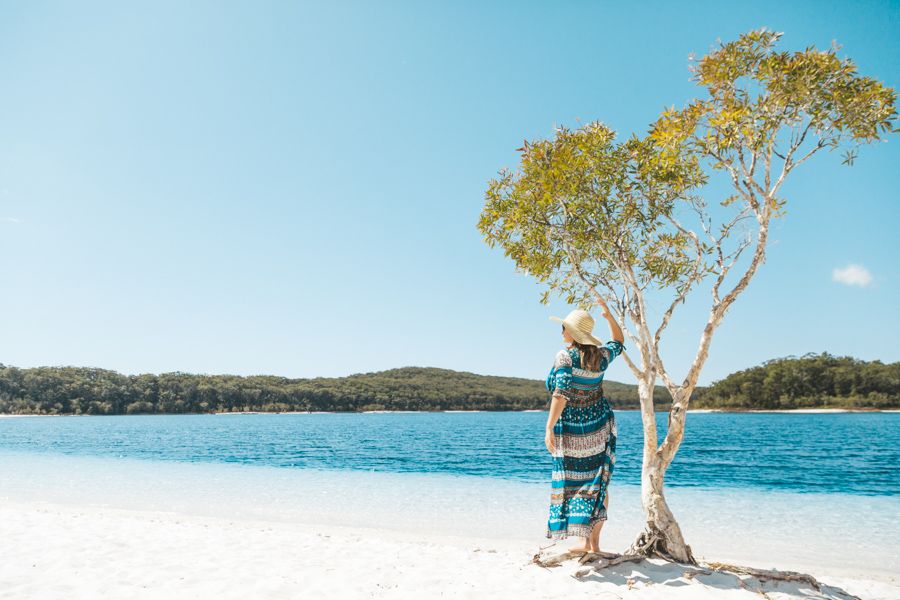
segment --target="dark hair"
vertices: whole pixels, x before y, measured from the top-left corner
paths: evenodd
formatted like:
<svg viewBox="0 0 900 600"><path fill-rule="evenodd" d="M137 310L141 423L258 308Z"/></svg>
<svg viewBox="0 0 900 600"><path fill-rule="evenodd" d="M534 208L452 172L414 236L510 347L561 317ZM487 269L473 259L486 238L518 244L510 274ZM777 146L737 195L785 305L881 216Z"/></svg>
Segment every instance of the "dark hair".
<svg viewBox="0 0 900 600"><path fill-rule="evenodd" d="M580 360L581 364L581 368L591 371L599 371L600 356L599 347L591 344L582 344L573 339L572 342L579 351ZM565 331L565 324L562 325L562 330Z"/></svg>
<svg viewBox="0 0 900 600"><path fill-rule="evenodd" d="M600 357L599 347L591 344L582 344L574 340L573 339L573 344L578 348L581 359L581 368L591 371L599 371Z"/></svg>

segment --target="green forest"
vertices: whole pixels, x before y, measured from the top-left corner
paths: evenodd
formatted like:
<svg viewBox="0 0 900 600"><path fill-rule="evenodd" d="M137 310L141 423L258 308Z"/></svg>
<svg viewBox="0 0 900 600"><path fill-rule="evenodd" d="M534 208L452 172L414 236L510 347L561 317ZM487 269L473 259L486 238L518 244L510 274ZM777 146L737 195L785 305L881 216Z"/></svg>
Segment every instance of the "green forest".
<svg viewBox="0 0 900 600"><path fill-rule="evenodd" d="M546 410L549 406L549 396L541 380L491 376L434 368L408 367L336 378L293 379L274 376L207 375L182 373L124 375L110 370L76 367L41 367L24 369L0 365L0 414L49 414L102 415L171 413L402 410ZM734 410L813 407L884 408L900 406L900 363L865 362L846 357L836 357L826 354L777 359L731 375L705 388L696 389L690 407ZM615 409L638 409L637 386L604 381L604 391ZM657 410L668 410L669 395L661 385L655 391Z"/></svg>
<svg viewBox="0 0 900 600"><path fill-rule="evenodd" d="M886 364L879 361L864 361L848 357L839 357L826 353L816 354L810 353L798 358L791 357L769 360L758 366L737 372L705 388L696 390L691 402L691 408L742 410L810 408L858 408L881 409L900 407L900 362Z"/></svg>

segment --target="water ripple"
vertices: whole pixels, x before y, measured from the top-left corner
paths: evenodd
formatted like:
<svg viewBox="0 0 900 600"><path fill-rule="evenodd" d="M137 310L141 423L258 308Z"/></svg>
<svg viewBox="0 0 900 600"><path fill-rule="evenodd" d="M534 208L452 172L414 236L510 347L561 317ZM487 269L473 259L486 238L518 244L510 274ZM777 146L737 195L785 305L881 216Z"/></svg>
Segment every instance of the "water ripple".
<svg viewBox="0 0 900 600"><path fill-rule="evenodd" d="M542 442L547 413L474 413L425 413L205 415L182 415L0 419L0 449L55 454L125 457L172 461L237 463L292 468L402 472L448 473L526 481L548 481L552 462ZM743 487L805 492L840 492L861 495L895 495L900 493L900 478L896 477L900 454L893 442L900 437L900 413L781 414L696 413L688 416L687 434L666 477L667 485L690 487ZM621 483L639 484L642 432L639 411L617 411L619 437L614 477ZM659 413L660 440L664 437L667 415Z"/></svg>

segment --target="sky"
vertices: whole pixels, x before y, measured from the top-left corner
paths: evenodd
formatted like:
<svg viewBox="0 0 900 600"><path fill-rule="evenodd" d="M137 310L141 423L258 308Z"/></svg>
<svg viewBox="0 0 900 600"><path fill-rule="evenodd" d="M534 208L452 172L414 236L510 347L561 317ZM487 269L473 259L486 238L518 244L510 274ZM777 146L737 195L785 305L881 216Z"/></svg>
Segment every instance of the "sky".
<svg viewBox="0 0 900 600"><path fill-rule="evenodd" d="M791 51L838 42L862 73L896 89L900 75L900 2L615 3L583 2L51 2L7 0L0 5L0 363L22 367L65 365L98 367L131 373L275 374L290 377L340 376L407 366L428 366L485 374L543 379L563 344L555 317L573 309L555 296L547 306L538 303L543 287L484 241L476 228L488 182L503 168L516 169L521 141L550 138L558 127L601 121L616 130L620 140L643 134L663 109L706 95L691 79L689 55L701 56L744 32L763 27L784 33L776 49ZM887 362L898 361L900 135L886 142L863 147L853 168L840 165L840 155L821 153L791 173L782 190L788 202L786 216L772 224L767 260L715 333L700 385L775 358L821 352ZM661 343L662 357L674 379L682 380L695 356L709 309L710 295L700 289L676 314ZM610 365L607 380L635 381L622 360ZM609 340L609 329L595 308L597 336ZM657 298L649 307L659 315L666 305Z"/></svg>

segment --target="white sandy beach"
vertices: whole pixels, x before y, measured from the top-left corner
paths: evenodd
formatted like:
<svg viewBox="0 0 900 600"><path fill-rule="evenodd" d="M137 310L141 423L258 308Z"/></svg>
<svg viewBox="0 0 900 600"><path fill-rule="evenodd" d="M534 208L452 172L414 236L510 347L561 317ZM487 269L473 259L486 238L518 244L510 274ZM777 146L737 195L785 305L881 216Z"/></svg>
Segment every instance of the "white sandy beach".
<svg viewBox="0 0 900 600"><path fill-rule="evenodd" d="M896 598L900 588L887 583L818 574L823 587L819 593L800 583L761 584L751 577L718 573L706 574L700 569L669 564L659 560L623 564L579 577L573 575L583 567L573 560L552 570L531 563L535 544L486 538L447 536L366 528L203 517L171 513L78 507L42 503L26 504L0 501L3 542L0 551L0 598L379 598L666 598L760 598L756 590L766 591L769 598Z"/></svg>
<svg viewBox="0 0 900 600"><path fill-rule="evenodd" d="M534 543L351 527L203 517L169 513L2 501L0 507L3 540L0 552L0 597L29 599L58 598L383 598L642 598L662 600L672 598L760 598L754 589L765 591L769 598L897 598L900 588L888 583L816 574L824 587L817 593L804 583L760 584L750 576L712 573L655 560L637 564L627 563L579 577L572 576L583 567L573 560L552 570L533 564Z"/></svg>
<svg viewBox="0 0 900 600"><path fill-rule="evenodd" d="M704 574L696 569L654 561L627 563L578 578L572 576L583 567L573 560L551 570L532 563L533 555L553 543L542 536L546 487L522 482L494 480L484 489L476 478L417 474L310 471L222 464L203 464L6 453L0 456L0 598L439 598L759 598L757 581L728 574ZM671 489L670 501L699 560L808 572L827 586L819 592L797 583L762 586L770 598L898 598L896 538L896 499ZM636 486L611 487L613 507L600 544L607 551L622 551L640 526L641 516ZM569 538L544 551L558 552L577 540ZM882 515L854 520L848 514Z"/></svg>

